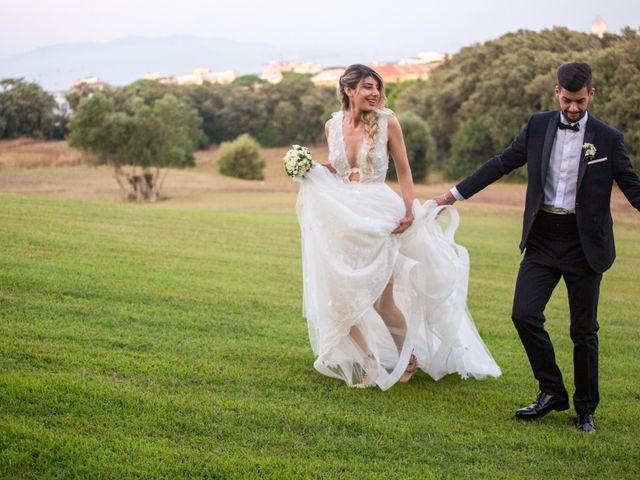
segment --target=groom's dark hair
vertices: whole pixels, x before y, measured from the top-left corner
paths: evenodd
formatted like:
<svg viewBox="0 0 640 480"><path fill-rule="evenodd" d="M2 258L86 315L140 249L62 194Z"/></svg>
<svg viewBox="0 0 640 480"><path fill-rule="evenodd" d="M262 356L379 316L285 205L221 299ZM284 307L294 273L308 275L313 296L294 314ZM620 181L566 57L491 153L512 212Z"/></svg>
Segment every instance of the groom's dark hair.
<svg viewBox="0 0 640 480"><path fill-rule="evenodd" d="M586 63L564 63L558 68L557 75L557 85L571 92L577 92L586 86L588 91L592 89L592 72L590 66Z"/></svg>

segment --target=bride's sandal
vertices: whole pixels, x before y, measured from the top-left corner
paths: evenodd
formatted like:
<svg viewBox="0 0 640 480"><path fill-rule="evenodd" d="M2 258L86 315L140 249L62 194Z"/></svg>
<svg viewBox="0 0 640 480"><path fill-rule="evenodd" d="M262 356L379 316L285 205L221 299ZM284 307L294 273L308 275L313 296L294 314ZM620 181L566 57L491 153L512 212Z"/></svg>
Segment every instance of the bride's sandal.
<svg viewBox="0 0 640 480"><path fill-rule="evenodd" d="M413 376L417 371L419 367L417 357L412 353L411 355L405 371L401 376L398 381L404 383L410 381ZM401 350L402 344L406 338L407 330L403 328L391 327L389 325L388 329L395 343L398 350ZM400 343L395 339L401 338Z"/></svg>
<svg viewBox="0 0 640 480"><path fill-rule="evenodd" d="M399 379L398 381L402 383L406 383L406 382L410 381L413 376L417 371L419 367L417 357L412 353L405 371Z"/></svg>

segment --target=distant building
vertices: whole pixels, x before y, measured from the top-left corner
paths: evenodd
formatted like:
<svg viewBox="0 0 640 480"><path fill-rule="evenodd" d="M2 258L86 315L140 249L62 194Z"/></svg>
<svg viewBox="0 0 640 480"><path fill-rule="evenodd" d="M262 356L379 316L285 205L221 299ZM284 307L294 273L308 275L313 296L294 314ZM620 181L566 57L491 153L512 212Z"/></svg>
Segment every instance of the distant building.
<svg viewBox="0 0 640 480"><path fill-rule="evenodd" d="M295 64L283 61L273 61L266 65L262 73L259 78L260 78L271 83L279 83L282 79L284 73L292 72L302 74L316 74L322 71L323 67L319 64L310 62Z"/></svg>
<svg viewBox="0 0 640 480"><path fill-rule="evenodd" d="M87 77L74 81L70 90L72 92L77 92L83 90L100 91L108 88L108 84L97 77Z"/></svg>
<svg viewBox="0 0 640 480"><path fill-rule="evenodd" d="M345 69L343 68L332 68L330 69L326 69L320 72L315 75L310 79L312 83L316 86L325 86L336 87L338 83L340 77Z"/></svg>
<svg viewBox="0 0 640 480"><path fill-rule="evenodd" d="M149 74L145 74L142 79L156 81L163 84L176 84L177 80L175 76L168 75L164 75L159 73L153 73Z"/></svg>
<svg viewBox="0 0 640 480"><path fill-rule="evenodd" d="M592 31L593 35L595 35L600 38L603 38L604 34L607 33L607 25L603 18L601 16L597 16L592 23Z"/></svg>
<svg viewBox="0 0 640 480"><path fill-rule="evenodd" d="M233 82L240 75L233 71L213 72L205 68L198 68L193 70L190 75L177 76L177 83L180 85L201 85L204 83L208 83L227 84Z"/></svg>
<svg viewBox="0 0 640 480"><path fill-rule="evenodd" d="M440 65L440 62L430 62L432 63L416 64L406 64L402 65L398 64L389 64L373 65L372 68L382 76L383 80L387 83L399 83L411 80L424 80L428 79L432 71Z"/></svg>
<svg viewBox="0 0 640 480"><path fill-rule="evenodd" d="M386 83L399 83L411 80L426 80L430 75L433 70L446 60L446 55L435 52L423 52L414 57L401 59L398 63L383 63L375 60L371 63L370 67L380 74ZM337 86L340 77L344 71L344 68L330 68L322 71L313 76L310 80L317 86Z"/></svg>
<svg viewBox="0 0 640 480"><path fill-rule="evenodd" d="M398 61L398 65L412 65L419 64L440 63L445 60L445 55L441 54L437 52L420 52L417 56L413 57L405 58Z"/></svg>
<svg viewBox="0 0 640 480"><path fill-rule="evenodd" d="M293 72L301 74L316 74L323 70L322 65L315 63L309 62L298 64L293 64Z"/></svg>
<svg viewBox="0 0 640 480"><path fill-rule="evenodd" d="M259 77L261 79L274 84L279 83L283 77L283 73L289 72L293 72L293 66L287 62L283 61L273 61L265 66L262 73Z"/></svg>
<svg viewBox="0 0 640 480"><path fill-rule="evenodd" d="M71 110L70 106L66 97L67 92L59 91L50 92L56 102L55 113L60 114L65 114Z"/></svg>

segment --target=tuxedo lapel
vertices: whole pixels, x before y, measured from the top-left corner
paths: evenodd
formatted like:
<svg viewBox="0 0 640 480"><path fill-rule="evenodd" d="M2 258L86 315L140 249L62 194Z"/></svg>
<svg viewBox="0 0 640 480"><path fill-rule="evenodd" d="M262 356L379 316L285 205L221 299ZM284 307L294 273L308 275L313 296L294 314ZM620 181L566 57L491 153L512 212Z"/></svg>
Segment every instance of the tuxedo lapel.
<svg viewBox="0 0 640 480"><path fill-rule="evenodd" d="M595 136L595 130L594 123L590 115L587 120L583 144L589 143L593 144ZM581 148L580 163L579 162L578 176L576 188L576 193L579 189L587 167L587 163L584 158L585 154L585 150Z"/></svg>
<svg viewBox="0 0 640 480"><path fill-rule="evenodd" d="M552 117L548 124L544 139L541 161L541 185L544 187L550 159L551 152L557 131L558 125L560 118L560 113Z"/></svg>

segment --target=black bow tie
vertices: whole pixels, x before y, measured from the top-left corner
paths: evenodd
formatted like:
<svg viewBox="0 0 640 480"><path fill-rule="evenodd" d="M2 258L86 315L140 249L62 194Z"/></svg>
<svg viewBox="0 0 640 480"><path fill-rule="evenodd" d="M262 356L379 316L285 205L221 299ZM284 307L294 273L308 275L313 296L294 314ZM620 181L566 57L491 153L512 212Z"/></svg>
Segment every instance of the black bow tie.
<svg viewBox="0 0 640 480"><path fill-rule="evenodd" d="M579 132L580 128L578 123L572 124L574 125L565 124L561 122L558 123L558 128L562 130L568 129L573 131L575 132Z"/></svg>

